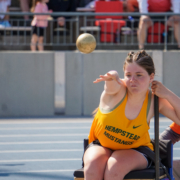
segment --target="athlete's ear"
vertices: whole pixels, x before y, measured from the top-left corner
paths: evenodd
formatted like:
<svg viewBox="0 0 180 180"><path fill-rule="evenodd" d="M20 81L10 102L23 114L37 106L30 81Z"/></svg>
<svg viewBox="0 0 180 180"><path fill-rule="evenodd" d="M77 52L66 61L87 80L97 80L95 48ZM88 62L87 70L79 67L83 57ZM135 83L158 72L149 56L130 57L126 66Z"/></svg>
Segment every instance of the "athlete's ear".
<svg viewBox="0 0 180 180"><path fill-rule="evenodd" d="M154 74L153 72L150 76L150 82L151 84L154 79Z"/></svg>

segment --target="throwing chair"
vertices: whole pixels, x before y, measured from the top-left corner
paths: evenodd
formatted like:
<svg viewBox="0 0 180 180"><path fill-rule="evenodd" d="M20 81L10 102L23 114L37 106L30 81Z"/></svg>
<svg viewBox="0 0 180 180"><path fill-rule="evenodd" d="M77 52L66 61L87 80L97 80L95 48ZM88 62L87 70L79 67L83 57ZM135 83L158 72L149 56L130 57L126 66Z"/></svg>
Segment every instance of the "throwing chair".
<svg viewBox="0 0 180 180"><path fill-rule="evenodd" d="M153 162L151 167L147 169L131 171L124 178L124 179L133 180L140 180L144 179L153 180L159 180L157 179L164 180L174 180L172 171L173 165L173 145L171 141L169 140L163 140L159 141L159 110L158 106L159 102L157 96L155 96L154 101L154 105L155 119L154 123L155 129L154 127L155 136L155 140L151 140L154 146L155 152L152 151L148 148L144 147L139 147L140 152L145 152L152 161ZM84 171L83 167L74 171L74 180L84 180ZM88 144L88 139L84 139L84 150L85 150Z"/></svg>

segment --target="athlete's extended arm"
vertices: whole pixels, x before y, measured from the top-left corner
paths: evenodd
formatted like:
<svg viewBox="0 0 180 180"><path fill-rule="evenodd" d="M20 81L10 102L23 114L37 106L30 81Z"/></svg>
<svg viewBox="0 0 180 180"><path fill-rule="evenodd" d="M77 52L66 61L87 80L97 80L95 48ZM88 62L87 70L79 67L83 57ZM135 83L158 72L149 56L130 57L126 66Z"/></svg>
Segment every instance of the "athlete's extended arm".
<svg viewBox="0 0 180 180"><path fill-rule="evenodd" d="M175 94L167 88L160 82L156 81L153 81L152 83L151 90L152 88L152 93L157 95L160 99L159 103L159 107L160 113L172 120L179 125L180 125L180 110L179 112L180 106L180 98Z"/></svg>
<svg viewBox="0 0 180 180"><path fill-rule="evenodd" d="M105 81L104 90L106 94L110 94L111 95L115 94L119 91L121 86L123 83L121 79L120 79L118 74L117 71L110 71L104 75L100 75L99 77L101 77L97 79L93 82L96 83L98 83L102 81Z"/></svg>

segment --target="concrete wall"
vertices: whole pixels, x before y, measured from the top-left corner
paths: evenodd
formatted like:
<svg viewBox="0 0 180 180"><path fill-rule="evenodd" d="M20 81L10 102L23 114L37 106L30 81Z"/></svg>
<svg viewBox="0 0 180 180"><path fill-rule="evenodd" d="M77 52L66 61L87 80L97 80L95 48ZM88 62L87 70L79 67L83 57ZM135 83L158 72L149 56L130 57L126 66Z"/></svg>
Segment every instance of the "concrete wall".
<svg viewBox="0 0 180 180"><path fill-rule="evenodd" d="M176 94L180 97L180 65L180 52L176 51L172 52L164 52L163 55L163 68L162 66L163 72L163 82L165 86L166 86Z"/></svg>
<svg viewBox="0 0 180 180"><path fill-rule="evenodd" d="M0 99L0 117L33 116L52 116L59 112L69 116L91 115L92 111L98 106L100 95L103 89L104 83L93 84L93 82L100 74L104 74L110 70L117 70L121 78L123 78L123 63L128 51L95 51L90 54L82 54L76 51L58 52L50 52L34 53L27 51L29 52L0 52L0 90L1 94ZM180 96L179 80L178 79L180 73L179 69L180 65L180 52L149 51L147 52L153 57L156 69L156 79L162 82L171 90Z"/></svg>
<svg viewBox="0 0 180 180"><path fill-rule="evenodd" d="M42 53L20 52L22 53L16 52L0 52L0 117L33 116L41 116L54 115L54 57L54 53Z"/></svg>

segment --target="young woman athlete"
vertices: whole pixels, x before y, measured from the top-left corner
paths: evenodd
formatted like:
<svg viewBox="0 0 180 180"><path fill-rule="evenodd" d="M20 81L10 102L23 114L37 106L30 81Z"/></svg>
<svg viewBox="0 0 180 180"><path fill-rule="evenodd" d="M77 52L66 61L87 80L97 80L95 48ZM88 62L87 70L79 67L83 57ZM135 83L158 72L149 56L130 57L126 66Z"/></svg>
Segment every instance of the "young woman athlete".
<svg viewBox="0 0 180 180"><path fill-rule="evenodd" d="M124 176L131 171L143 169L149 167L151 163L146 154L139 153L136 148L140 146L145 146L153 150L153 146L150 141L150 137L148 132L149 128L150 119L154 116L154 112L153 108L154 104L154 94L159 97L159 112L176 123L180 125L180 98L164 86L159 82L154 80L155 70L152 58L143 50L136 53L130 52L124 62L124 79L120 79L118 73L115 71L110 71L104 75L100 75L100 77L94 81L94 83L105 82L104 89L100 98L100 103L92 124L89 135L89 144L83 156L84 166L84 172L85 180L123 180ZM151 92L149 89L151 86Z"/></svg>

